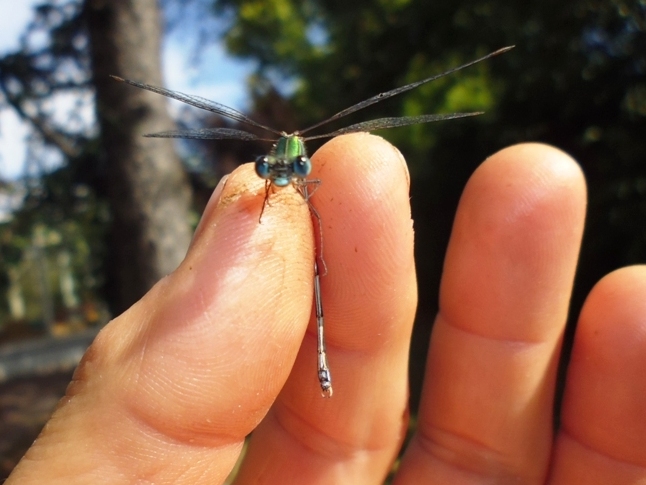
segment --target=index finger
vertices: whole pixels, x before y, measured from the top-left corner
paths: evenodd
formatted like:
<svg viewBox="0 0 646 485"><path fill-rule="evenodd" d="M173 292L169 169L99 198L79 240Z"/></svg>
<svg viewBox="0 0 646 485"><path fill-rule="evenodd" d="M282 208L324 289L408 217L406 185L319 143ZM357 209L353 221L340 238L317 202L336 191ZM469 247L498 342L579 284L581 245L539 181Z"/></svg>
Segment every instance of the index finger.
<svg viewBox="0 0 646 485"><path fill-rule="evenodd" d="M323 254L328 272L321 280L328 353L334 393L332 399L322 399L315 376L316 362L316 325L313 317L293 370L279 398L263 423L254 432L239 478L244 483L262 479L272 483L373 483L383 481L401 443L407 422L408 381L407 374L410 336L417 300L416 281L413 254L413 233L408 190L408 173L402 155L382 138L362 133L334 138L313 156L314 173L323 183L310 200L321 215Z"/></svg>

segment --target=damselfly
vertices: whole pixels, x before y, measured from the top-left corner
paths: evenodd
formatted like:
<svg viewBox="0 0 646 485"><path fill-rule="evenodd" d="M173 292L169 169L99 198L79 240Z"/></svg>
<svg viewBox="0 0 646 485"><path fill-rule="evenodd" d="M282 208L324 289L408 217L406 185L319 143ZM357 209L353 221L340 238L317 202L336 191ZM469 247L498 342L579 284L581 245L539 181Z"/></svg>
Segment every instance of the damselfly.
<svg viewBox="0 0 646 485"><path fill-rule="evenodd" d="M380 118L358 123L324 134L304 136L307 132L377 103L510 50L514 46L508 46L475 60L430 77L374 96L345 109L326 119L304 129L289 134L259 123L237 110L216 102L199 97L115 76L110 76L117 80L180 101L184 103L263 130L275 134L275 138L263 138L246 131L229 128L216 128L181 130L176 130L144 135L148 137L194 139L230 139L250 141L268 141L274 143L269 154L257 157L255 164L255 170L259 177L265 180L265 198L263 209L268 197L271 186L281 188L293 184L308 203L311 211L319 222L319 232L322 228L320 216L310 201L311 195L321 182L317 179L307 179L313 168L305 147L305 142L310 140L333 137L348 133L363 132L466 117L483 114L479 112L422 115L418 116ZM314 291L317 326L318 354L318 376L323 396L332 397L332 386L324 338L324 322L320 283L321 270L316 257L314 265ZM314 190L308 191L310 185L314 185Z"/></svg>

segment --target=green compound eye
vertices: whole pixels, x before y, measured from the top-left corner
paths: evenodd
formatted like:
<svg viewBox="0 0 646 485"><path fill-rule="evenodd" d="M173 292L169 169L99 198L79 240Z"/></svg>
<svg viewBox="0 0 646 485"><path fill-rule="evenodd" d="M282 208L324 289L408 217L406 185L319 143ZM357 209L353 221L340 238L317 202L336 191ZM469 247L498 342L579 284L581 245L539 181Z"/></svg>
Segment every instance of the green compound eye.
<svg viewBox="0 0 646 485"><path fill-rule="evenodd" d="M308 176L311 172L312 166L311 162L309 158L305 156L298 156L292 164L293 172L296 176L300 178L304 178Z"/></svg>
<svg viewBox="0 0 646 485"><path fill-rule="evenodd" d="M255 165L255 170L258 176L263 179L269 179L271 174L270 160L268 156L260 156L256 158Z"/></svg>

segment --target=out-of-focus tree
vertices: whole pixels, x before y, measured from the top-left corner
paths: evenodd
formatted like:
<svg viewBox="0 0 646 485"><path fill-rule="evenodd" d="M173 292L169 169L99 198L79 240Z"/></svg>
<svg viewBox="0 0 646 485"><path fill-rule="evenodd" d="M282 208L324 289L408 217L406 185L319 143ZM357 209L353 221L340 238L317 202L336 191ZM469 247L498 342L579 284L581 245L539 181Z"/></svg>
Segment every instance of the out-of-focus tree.
<svg viewBox="0 0 646 485"><path fill-rule="evenodd" d="M93 84L96 90L97 110L100 128L102 152L108 177L107 190L113 212L111 267L117 272L114 279L118 284L113 300L118 311L124 310L137 300L159 279L174 270L183 257L190 241L190 185L169 139L151 142L142 138L142 134L167 130L172 127L164 98L116 83L109 78L110 74L133 79L143 79L152 84L161 85L160 47L161 29L160 15L156 0L106 2L101 0L85 0L83 15L89 37Z"/></svg>
<svg viewBox="0 0 646 485"><path fill-rule="evenodd" d="M88 303L94 304L101 281L99 264L104 248L101 235L107 221L106 213L94 187L97 175L91 121L84 115L92 103L87 78L88 63L82 27L78 19L78 4L71 2L45 2L34 8L34 17L22 37L18 49L0 57L0 108L13 110L32 129L28 139L25 174L17 180L4 181L2 188L4 200L12 202L3 215L0 241L2 271L6 273L3 302L8 314L4 321L23 320L44 324L45 328L51 331L61 312L67 313L66 318ZM66 297L62 298L58 276L67 272ZM70 256L64 268L57 263L58 256L66 253ZM56 112L53 105L67 106L66 113ZM73 295L84 299L76 301Z"/></svg>
<svg viewBox="0 0 646 485"><path fill-rule="evenodd" d="M0 57L0 107L16 112L31 128L25 177L4 184L4 194L20 201L3 226L3 253L12 257L2 259L3 269L12 268L14 279L4 277L5 289L11 288L15 311L17 299L15 263L25 256L13 243L29 237L38 223L55 232L80 239L62 238L73 263L77 254L85 254L85 264L68 266L55 264L49 266L73 273L89 293L106 295L113 313L122 311L144 294L156 281L174 269L181 260L189 243L192 218L189 212L191 189L170 141L151 143L141 138L142 133L168 128L171 124L162 99L129 90L109 78L108 73L160 83L160 17L155 0L130 2L56 1L43 1L35 7L33 19L23 36L18 50ZM69 291L71 279L62 278L60 284L69 295L62 300L72 301ZM92 116L94 93L97 99L99 130ZM66 103L72 106L64 117L53 109ZM78 252L80 245L88 248L87 253Z"/></svg>

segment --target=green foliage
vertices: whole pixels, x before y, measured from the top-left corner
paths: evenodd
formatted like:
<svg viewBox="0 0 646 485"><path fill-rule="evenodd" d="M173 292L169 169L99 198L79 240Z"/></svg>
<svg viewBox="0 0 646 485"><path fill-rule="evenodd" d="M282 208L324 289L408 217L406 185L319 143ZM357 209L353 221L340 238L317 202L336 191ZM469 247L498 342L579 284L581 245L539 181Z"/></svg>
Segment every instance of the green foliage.
<svg viewBox="0 0 646 485"><path fill-rule="evenodd" d="M277 70L281 75L297 80L297 88L292 98L301 127L313 123L364 98L448 68L505 43L488 41L488 48L477 42L471 49L455 47L447 51L437 49L442 44L437 38L442 31L433 26L433 20L451 11L445 6L410 0L400 1L318 2L292 3L288 1L258 2L226 0L216 3L234 19L225 37L234 54L259 61L257 75L271 77ZM474 74L465 73L419 88L423 93L413 92L408 98L407 106L402 107L403 99L379 105L344 122L349 123L383 115L408 114L414 112L439 112L456 107L470 109L491 105L491 93L482 74L480 86ZM465 9L456 14L461 23L460 29L473 29L474 14L466 15ZM487 9L480 9L478 22L495 15ZM464 75L471 79L459 88L454 87ZM468 99L477 91L478 100Z"/></svg>
<svg viewBox="0 0 646 485"><path fill-rule="evenodd" d="M294 72L300 63L308 62L317 55L318 50L315 44L308 36L309 29L316 24L316 13L313 3L308 1L303 2L286 0L260 0L239 2L235 0L225 0L217 4L219 13L235 11L236 21L227 34L226 39L228 49L231 53L244 57L253 57L263 68L268 67L283 69L286 73Z"/></svg>

